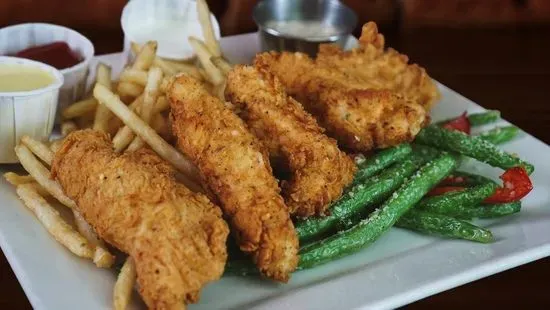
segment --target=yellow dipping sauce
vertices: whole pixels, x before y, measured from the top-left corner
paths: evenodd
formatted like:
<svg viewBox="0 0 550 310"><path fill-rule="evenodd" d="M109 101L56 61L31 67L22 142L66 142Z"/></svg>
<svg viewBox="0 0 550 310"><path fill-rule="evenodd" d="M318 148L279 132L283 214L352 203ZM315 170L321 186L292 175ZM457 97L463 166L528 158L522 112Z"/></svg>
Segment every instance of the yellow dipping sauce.
<svg viewBox="0 0 550 310"><path fill-rule="evenodd" d="M43 88L48 86L55 82L54 76L48 72L37 67L17 64L0 64L0 92L16 92L29 91Z"/></svg>

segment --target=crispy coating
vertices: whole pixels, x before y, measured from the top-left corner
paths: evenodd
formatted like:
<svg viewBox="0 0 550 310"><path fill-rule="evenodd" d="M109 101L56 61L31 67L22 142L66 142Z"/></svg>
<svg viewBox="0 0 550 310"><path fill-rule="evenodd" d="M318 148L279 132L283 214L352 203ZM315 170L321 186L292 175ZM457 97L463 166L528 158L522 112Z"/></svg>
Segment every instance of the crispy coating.
<svg viewBox="0 0 550 310"><path fill-rule="evenodd" d="M380 34L374 22L368 22L363 27L358 47L348 51L342 51L338 46L330 44L321 44L316 60L316 65L327 66L344 72L361 80L365 87L371 89L388 89L404 96L428 109L432 107L441 96L435 84L423 68L415 64L408 64L408 57L390 48L384 51L384 36Z"/></svg>
<svg viewBox="0 0 550 310"><path fill-rule="evenodd" d="M272 52L257 55L255 61L256 68L264 68L278 77L289 94L293 96L302 103L305 109L316 117L320 125L326 129L328 135L337 139L340 145L355 151L363 152L378 148L385 148L405 142L412 141L421 128L427 124L429 120L428 112L419 104L389 90L368 88L361 79L330 67L317 65L313 60L303 53L278 53Z"/></svg>
<svg viewBox="0 0 550 310"><path fill-rule="evenodd" d="M267 154L257 139L250 133L241 119L224 105L218 98L210 95L195 79L180 75L172 84L167 92L171 105L173 132L177 136L179 148L190 157L198 167L202 177L211 190L217 194L225 214L230 222L238 244L241 250L252 255L253 260L261 272L266 276L279 281L287 281L291 272L296 268L298 260L298 240L286 206L281 195L276 179L273 177Z"/></svg>
<svg viewBox="0 0 550 310"><path fill-rule="evenodd" d="M90 129L71 133L56 154L51 173L60 183L67 195L76 201L78 209L102 239L130 255L135 261L140 294L150 309L181 309L188 302L196 302L201 288L207 283L221 277L227 257L226 241L229 230L222 217L221 210L200 194L196 194L174 180L172 168L151 151L145 148L118 156L113 152L111 142L105 134Z"/></svg>
<svg viewBox="0 0 550 310"><path fill-rule="evenodd" d="M284 199L295 216L304 217L324 213L329 204L340 196L344 187L351 182L356 168L352 160L344 153L338 149L336 141L323 134L323 130L311 115L307 113L297 101L287 95L278 79L266 70L259 70L249 66L237 66L229 73L225 92L226 98L234 104L252 132L269 147L270 154L277 154L283 157L288 166L292 176L289 181L283 181L282 186Z"/></svg>

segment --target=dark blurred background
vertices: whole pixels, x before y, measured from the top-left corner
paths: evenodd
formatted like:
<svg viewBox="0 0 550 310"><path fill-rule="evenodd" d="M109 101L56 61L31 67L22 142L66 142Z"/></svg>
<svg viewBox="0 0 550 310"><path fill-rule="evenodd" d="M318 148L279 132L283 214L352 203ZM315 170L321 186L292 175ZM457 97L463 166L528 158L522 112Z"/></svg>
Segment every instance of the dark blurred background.
<svg viewBox="0 0 550 310"><path fill-rule="evenodd" d="M426 68L431 76L486 108L500 109L505 118L547 143L550 143L550 104L549 99L550 63L550 0L345 0L357 13L360 21L356 34L364 22L372 20L378 23L387 40L387 45L395 48ZM94 42L97 54L117 52L122 49L123 36L120 24L120 14L127 0L0 0L0 27L17 23L42 21L65 25L80 31ZM495 308L550 308L550 296L547 292L550 269L550 259L547 258L434 296L407 307L424 308L476 309L481 306ZM210 7L220 22L223 36L256 30L250 13L257 0L209 0ZM30 309L28 302L4 257L0 254L0 309Z"/></svg>
<svg viewBox="0 0 550 310"><path fill-rule="evenodd" d="M423 29L443 28L448 29L490 29L494 30L515 29L523 27L537 28L550 26L550 1L545 0L348 0L342 0L356 11L359 17L359 23L356 33L360 30L360 25L370 20L376 21L386 34L395 35ZM76 29L103 43L100 47L99 53L118 51L122 44L119 38L122 34L120 26L120 16L122 9L128 0L81 0L77 1L57 0L0 0L0 27L23 22L40 21L62 24ZM256 29L251 14L252 8L259 0L208 0L211 10L219 19L223 36L253 31Z"/></svg>

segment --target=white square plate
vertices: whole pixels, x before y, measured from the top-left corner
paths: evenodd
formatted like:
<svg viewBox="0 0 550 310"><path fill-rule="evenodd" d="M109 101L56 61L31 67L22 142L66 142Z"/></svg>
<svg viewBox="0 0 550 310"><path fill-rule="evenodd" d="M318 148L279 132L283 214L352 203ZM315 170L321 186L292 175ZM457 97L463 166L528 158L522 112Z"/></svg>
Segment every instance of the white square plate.
<svg viewBox="0 0 550 310"><path fill-rule="evenodd" d="M448 240L423 236L400 229L394 228L374 244L360 252L314 269L294 274L289 284L283 285L253 278L227 277L203 289L200 304L189 306L191 310L208 309L338 309L361 308L391 308L400 306L453 287L550 255L550 147L523 132L520 138L503 146L505 150L517 153L535 165L536 169L533 175L534 191L524 200L522 213L501 220L481 222L492 230L498 241L489 245L457 240ZM75 257L55 241L18 199L13 188L1 177L0 184L0 244L28 297L35 309L111 309L112 289L116 277L114 271L97 269L91 262ZM248 63L260 49L256 34L247 34L222 39L222 47L229 60L236 63ZM465 110L473 112L484 110L479 106L440 84L442 99L433 112L433 119L438 120L458 115ZM125 57L121 54L112 54L96 58L112 65L115 73L121 69ZM468 168L496 178L500 172L483 164L470 162ZM16 169L16 166L0 166L0 173ZM134 308L143 307L136 302Z"/></svg>

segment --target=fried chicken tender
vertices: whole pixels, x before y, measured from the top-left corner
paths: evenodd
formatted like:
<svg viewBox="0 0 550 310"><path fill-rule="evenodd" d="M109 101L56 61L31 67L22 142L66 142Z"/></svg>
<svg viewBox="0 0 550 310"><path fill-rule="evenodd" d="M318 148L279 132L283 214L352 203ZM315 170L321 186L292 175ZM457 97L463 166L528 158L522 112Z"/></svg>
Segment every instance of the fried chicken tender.
<svg viewBox="0 0 550 310"><path fill-rule="evenodd" d="M145 148L118 156L113 151L111 142L105 134L90 130L72 132L65 140L56 154L52 168L52 176L58 180L67 195L75 201L80 212L96 231L100 237L131 256L135 262L140 293L149 309L183 309L186 303L197 301L200 289L207 283L220 278L223 273L227 257L226 242L229 230L222 217L221 210L202 195L194 193L174 180L172 168L151 151Z"/></svg>
<svg viewBox="0 0 550 310"><path fill-rule="evenodd" d="M354 151L363 152L378 148L387 148L405 142L412 141L421 128L429 122L428 112L419 104L387 89L376 89L370 88L360 79L345 72L326 66L316 65L314 61L303 53L291 53L287 52L279 53L271 52L257 55L255 59L255 68L264 68L274 74L281 81L288 93L297 99L304 106L305 110L314 115L318 121L327 131L328 135L338 140L339 144Z"/></svg>
<svg viewBox="0 0 550 310"><path fill-rule="evenodd" d="M374 22L368 22L363 26L358 48L343 52L338 46L331 44L321 44L319 52L315 61L317 65L330 67L344 72L361 80L365 88L374 89L388 89L404 96L408 99L418 103L428 109L432 107L440 97L437 87L424 69L416 64L408 64L408 57L390 48L384 51L384 36L380 34Z"/></svg>
<svg viewBox="0 0 550 310"><path fill-rule="evenodd" d="M311 115L307 113L297 101L287 95L278 79L266 70L247 66L237 66L228 75L225 93L227 99L235 105L250 129L269 149L270 154L276 154L284 158L292 175L291 180L282 182L283 196L292 213L297 216L304 217L324 213L329 204L340 196L344 187L351 182L356 168L352 160L344 153L338 149L336 141L323 134L323 130Z"/></svg>
<svg viewBox="0 0 550 310"><path fill-rule="evenodd" d="M282 197L276 180L273 176L267 153L258 140L248 130L242 120L222 103L220 99L209 94L198 81L186 76L178 76L166 92L170 101L173 130L178 139L178 146L197 166L204 181L219 198L222 208L232 227L238 244L241 250L252 255L253 260L263 275L279 281L287 281L291 272L295 270L298 260L298 240L287 208Z"/></svg>

